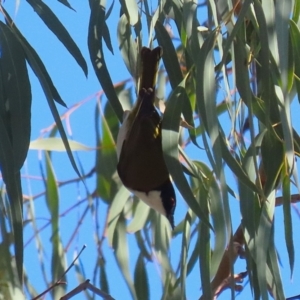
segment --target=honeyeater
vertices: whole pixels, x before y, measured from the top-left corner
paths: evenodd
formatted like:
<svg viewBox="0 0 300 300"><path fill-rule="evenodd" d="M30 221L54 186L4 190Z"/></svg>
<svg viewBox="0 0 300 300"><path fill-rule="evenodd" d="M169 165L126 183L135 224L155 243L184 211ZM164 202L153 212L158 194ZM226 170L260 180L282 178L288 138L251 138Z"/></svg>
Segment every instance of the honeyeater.
<svg viewBox="0 0 300 300"><path fill-rule="evenodd" d="M174 227L174 212L176 204L175 192L170 177L168 170L163 157L161 127L162 119L154 105L155 95L155 87L159 61L162 56L162 48L158 47L152 50L143 46L140 53L141 63L141 75L137 100L132 110L125 112L123 122L120 128L117 140L117 147L118 161L117 170L122 183L134 194L155 210L167 217L173 229Z"/></svg>

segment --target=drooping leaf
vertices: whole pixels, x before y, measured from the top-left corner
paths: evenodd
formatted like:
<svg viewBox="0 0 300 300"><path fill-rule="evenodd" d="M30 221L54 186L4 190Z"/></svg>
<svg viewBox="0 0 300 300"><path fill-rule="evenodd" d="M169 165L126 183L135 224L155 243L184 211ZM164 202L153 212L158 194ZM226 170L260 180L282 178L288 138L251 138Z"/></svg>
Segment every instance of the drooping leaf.
<svg viewBox="0 0 300 300"><path fill-rule="evenodd" d="M25 160L28 151L31 128L31 89L28 76L24 51L18 40L8 26L0 21L0 44L1 48L0 63L0 106L1 110L0 121L0 137L1 141L0 156L0 166L4 182L5 182L10 205L15 243L14 245L19 279L22 284L23 280L23 243L22 194L20 174L20 170Z"/></svg>
<svg viewBox="0 0 300 300"><path fill-rule="evenodd" d="M15 24L10 17L3 7L2 8L5 14L6 19L6 23L10 26L13 31L20 40L23 45L27 61L32 68L32 69L37 77L40 73L36 72L36 68L32 67L32 63L30 57L32 57L35 61L42 73L49 87L50 87L53 98L56 102L66 107L65 103L62 99L56 88L53 83L51 78L47 70L42 61L35 50L33 48L28 42L18 29Z"/></svg>
<svg viewBox="0 0 300 300"><path fill-rule="evenodd" d="M183 98L184 90L181 86L178 86L173 92L169 99L164 115L162 129L162 146L163 148L165 161L176 186L183 196L185 200L196 215L209 227L208 219L204 215L191 190L183 173L181 165L178 159L178 144L180 117Z"/></svg>
<svg viewBox="0 0 300 300"><path fill-rule="evenodd" d="M137 44L133 39L131 33L131 29L129 21L124 13L120 18L119 20L117 33L119 46L123 59L128 70L131 75L136 81L137 83L138 69L138 61Z"/></svg>
<svg viewBox="0 0 300 300"><path fill-rule="evenodd" d="M265 195L268 196L272 190L276 189L279 181L279 178L282 166L282 162L284 157L284 152L283 145L282 141L280 141L273 135L268 132L265 133L261 146L262 164L265 174L268 174L264 180L264 187ZM269 154L272 153L272 156Z"/></svg>
<svg viewBox="0 0 300 300"><path fill-rule="evenodd" d="M156 33L159 45L162 46L163 50L163 54L162 59L168 75L172 88L175 89L180 83L183 79L183 77L178 61L176 52L174 46L168 33L163 25L158 21L155 26Z"/></svg>
<svg viewBox="0 0 300 300"><path fill-rule="evenodd" d="M109 294L109 286L107 274L104 260L101 258L99 258L100 272L100 284L101 290Z"/></svg>
<svg viewBox="0 0 300 300"><path fill-rule="evenodd" d="M68 142L68 140L62 124L61 120L54 102L54 97L52 93L54 91L51 82L45 73L43 67L40 62L35 55L33 51L32 53L27 47L25 42L22 45L27 56L27 60L29 60L31 67L39 80L42 87L44 91L48 104L53 116L65 147L70 161L73 168L79 177L81 177L80 173L78 169Z"/></svg>
<svg viewBox="0 0 300 300"><path fill-rule="evenodd" d="M113 245L113 241L116 229L117 224L120 217L124 208L125 204L129 197L130 193L124 186L121 186L121 187L115 196L110 207L107 225L108 223L108 231L107 233L108 237L108 241L110 245Z"/></svg>
<svg viewBox="0 0 300 300"><path fill-rule="evenodd" d="M98 148L97 152L96 161L97 183L97 190L100 197L105 201L109 203L111 202L115 195L117 190L117 183L113 179L114 174L116 170L117 162L117 157L115 143L115 136L118 126L118 120L109 102L107 102L105 106L105 110L103 112L101 108L101 103L97 103L95 114L95 123L97 143ZM101 134L99 131L99 124L100 126Z"/></svg>
<svg viewBox="0 0 300 300"><path fill-rule="evenodd" d="M296 78L295 82L296 84L298 95L300 94L300 42L299 44L300 38L300 31L296 23L291 20L290 21L290 29L289 33L291 38L292 48L294 60L295 74L298 78ZM298 96L298 101L300 101L299 97Z"/></svg>
<svg viewBox="0 0 300 300"><path fill-rule="evenodd" d="M131 26L135 26L139 20L139 14L137 2L134 0L122 0L120 1L123 12L125 12Z"/></svg>
<svg viewBox="0 0 300 300"><path fill-rule="evenodd" d="M6 129L10 137L13 150L15 169L15 171L19 171L23 165L24 162L27 155L31 130L31 88L26 65L25 54L19 41L8 27L0 21L1 58L1 74L3 102L1 105L2 109L2 115L6 124Z"/></svg>
<svg viewBox="0 0 300 300"><path fill-rule="evenodd" d="M130 233L134 233L140 230L145 226L147 219L149 215L150 207L140 200L137 200L137 204L135 208L133 218L127 227L127 231Z"/></svg>
<svg viewBox="0 0 300 300"><path fill-rule="evenodd" d="M47 27L51 30L62 43L69 52L74 58L83 71L87 77L88 71L86 62L80 50L72 38L69 33L57 17L53 12L43 1L39 0L26 0L43 21Z"/></svg>
<svg viewBox="0 0 300 300"><path fill-rule="evenodd" d="M46 176L45 180L46 192L46 201L49 212L51 216L51 221L52 235L51 239L52 247L52 281L55 282L60 279L66 269L64 249L63 248L60 235L59 214L59 198L57 182L55 176L50 155L46 151ZM60 285L55 289L53 291L53 297L58 298L62 297L65 293L66 289L66 285Z"/></svg>
<svg viewBox="0 0 300 300"><path fill-rule="evenodd" d="M189 212L187 212L185 219L184 225L182 242L181 249L181 256L180 260L181 268L180 278L181 288L181 299L185 299L186 297L186 287L187 267L187 258L189 249L190 239L190 227L191 217Z"/></svg>
<svg viewBox="0 0 300 300"><path fill-rule="evenodd" d="M29 149L34 150L56 151L66 151L63 141L61 138L51 137L48 138L38 139L30 142L30 144ZM68 140L68 142L70 146L71 151L90 151L94 150L94 149L87 146L78 142L72 140Z"/></svg>
<svg viewBox="0 0 300 300"><path fill-rule="evenodd" d="M71 9L75 11L73 7L72 9L72 7L68 1L69 0L58 0L58 2L62 3L62 4Z"/></svg>
<svg viewBox="0 0 300 300"><path fill-rule="evenodd" d="M290 267L291 273L291 278L294 270L295 258L295 254L293 236L292 216L291 215L291 204L290 183L290 179L285 172L283 179L282 185L283 195L283 204L284 224L285 236L286 246L289 258Z"/></svg>
<svg viewBox="0 0 300 300"><path fill-rule="evenodd" d="M129 254L126 234L125 227L125 220L123 215L121 215L118 220L116 226L116 228L113 240L113 246L115 250L115 257L121 272L123 275L128 287L131 294L132 299L138 299L135 291L134 284L129 271Z"/></svg>
<svg viewBox="0 0 300 300"><path fill-rule="evenodd" d="M283 285L281 280L280 271L278 265L278 259L277 252L273 241L270 246L270 248L268 252L267 265L268 263L268 269L266 273L267 280L268 282L268 286L271 287L272 292L274 296L278 299L284 299L286 298L284 292ZM272 234L274 235L274 231Z"/></svg>
<svg viewBox="0 0 300 300"><path fill-rule="evenodd" d="M150 295L148 278L145 265L145 262L141 253L138 257L135 269L134 276L134 282L137 299L146 299L144 300L150 299Z"/></svg>
<svg viewBox="0 0 300 300"><path fill-rule="evenodd" d="M98 79L119 120L122 121L123 117L123 110L115 91L109 73L107 69L106 64L104 57L102 44L103 28L105 20L105 5L103 1L96 0L92 0L91 14L90 17L88 39L88 44L91 61Z"/></svg>

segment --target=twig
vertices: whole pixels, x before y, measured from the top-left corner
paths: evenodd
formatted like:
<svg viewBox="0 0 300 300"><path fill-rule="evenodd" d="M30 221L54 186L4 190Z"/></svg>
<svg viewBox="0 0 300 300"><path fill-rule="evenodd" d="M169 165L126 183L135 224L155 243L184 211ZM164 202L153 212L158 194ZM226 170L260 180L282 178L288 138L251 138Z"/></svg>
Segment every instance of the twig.
<svg viewBox="0 0 300 300"><path fill-rule="evenodd" d="M68 184L73 183L80 182L81 180L81 178L77 177L75 178L70 179L63 181L56 181L56 184L59 186L57 187L61 187ZM23 195L23 199L24 199L23 203L25 203L31 199L35 199L40 197L44 195L45 195L46 192L44 191L32 196ZM96 170L94 166L89 172L82 176L82 178L88 178L92 176L95 172ZM39 178L42 180L43 180L43 178Z"/></svg>
<svg viewBox="0 0 300 300"><path fill-rule="evenodd" d="M79 285L74 289L70 292L68 293L64 296L59 299L62 300L67 300L87 289L100 296L104 299L107 300L116 300L108 294L95 287L94 285L90 284L89 279Z"/></svg>
<svg viewBox="0 0 300 300"><path fill-rule="evenodd" d="M33 300L37 300L39 299L53 289L57 286L61 285L66 283L62 281L62 280L67 273L74 265L76 261L79 257L83 251L86 247L86 245L83 245L83 246L79 253L75 258L71 264L58 280L56 282L43 292L37 296L32 299Z"/></svg>
<svg viewBox="0 0 300 300"><path fill-rule="evenodd" d="M243 250L244 240L242 226L240 225L232 238L233 248L233 254L229 247L225 251L222 259L216 274L214 278L211 283L211 288L214 298L214 299L224 291L225 289L230 288L232 284L232 279L234 282L234 289L237 291L241 291L242 288L243 287L235 283L242 282L243 278L247 276L247 272L242 272L238 274L231 275L231 270L232 266L235 262L239 256L243 259L244 248ZM204 296L200 296L200 300L204 300Z"/></svg>

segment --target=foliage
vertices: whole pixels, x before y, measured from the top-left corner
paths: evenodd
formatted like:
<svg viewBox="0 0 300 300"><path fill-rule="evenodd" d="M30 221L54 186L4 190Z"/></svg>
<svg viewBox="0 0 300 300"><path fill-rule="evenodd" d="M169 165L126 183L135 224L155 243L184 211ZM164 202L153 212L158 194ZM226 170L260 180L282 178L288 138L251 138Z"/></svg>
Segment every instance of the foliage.
<svg viewBox="0 0 300 300"><path fill-rule="evenodd" d="M275 242L274 214L276 206L281 206L284 214L284 233L291 275L294 271L295 259L291 205L299 200L299 187L296 156L300 154L300 138L291 119L291 106L300 92L300 40L299 1L281 1L208 1L201 5L191 1L161 0L152 13L151 1L138 2L129 0L121 1L117 35L119 52L112 47L114 35L109 28L112 12L118 8L114 1L108 8L105 1L90 0L90 18L87 36L90 59L96 76L103 90L97 96L94 115L96 142L94 149L72 140L65 132L62 119L68 120L76 108L81 108L86 101L68 109L64 116L59 115L56 105L65 105L39 55L29 43L1 4L3 19L0 23L1 66L0 99L0 161L3 183L1 197L0 291L5 299L21 299L23 253L21 171L29 145L31 110L31 89L27 68L31 68L41 85L56 124L46 131L47 136L31 143L31 148L45 151L40 165L44 188L43 196L51 217L46 226L51 226L51 279L47 285L53 285L52 297L58 299L68 292L61 281L66 269L65 252L70 245L62 240L60 217L81 204L86 205L74 229L70 244L80 232L82 224L90 214L95 222L93 233L98 256L94 268L93 284L113 296L114 288L108 275L108 264L103 249L105 239L113 249L116 261L133 299L150 299L151 291L147 264L159 265L163 299L186 299L187 279L196 269L200 270L201 299L213 299L230 287L232 298L242 289L238 282L247 276L254 299L268 299L271 295L277 299L285 299ZM163 147L166 163L176 186L187 205L173 232L165 218L155 213L139 200L133 198L121 184L116 174L117 158L115 144L119 124L125 110L132 104L132 81L114 84L105 55L108 50L115 55L121 55L130 74L137 82L139 71L139 52L147 36L149 46L160 45L163 49L163 65L158 78L157 95L163 114ZM61 21L42 0L26 0L74 59L87 76L86 60ZM65 150L78 178L60 183L55 174L54 151ZM59 193L62 187L82 184L82 190L86 195L83 200L74 204L65 213L61 211ZM33 207L36 197L23 198L23 203L29 203L23 226L32 226L38 256L42 253L41 230L38 226ZM95 162L92 170L86 170L78 156L73 153L78 150L95 153ZM179 240L181 245L180 256L174 261L170 255L172 240ZM36 297L38 293L25 274L24 286L31 298ZM245 257L247 266L243 273L234 272L234 263ZM79 262L74 265L80 282L85 282L84 269ZM134 271L130 270L132 247L138 249ZM107 208L100 233L99 206ZM238 202L241 218L232 212L231 201ZM68 8L73 9L67 1L59 1ZM41 260L41 270L45 273L45 264ZM203 23L200 11L208 18ZM183 117L187 128L181 128ZM134 237L135 245L129 242Z"/></svg>

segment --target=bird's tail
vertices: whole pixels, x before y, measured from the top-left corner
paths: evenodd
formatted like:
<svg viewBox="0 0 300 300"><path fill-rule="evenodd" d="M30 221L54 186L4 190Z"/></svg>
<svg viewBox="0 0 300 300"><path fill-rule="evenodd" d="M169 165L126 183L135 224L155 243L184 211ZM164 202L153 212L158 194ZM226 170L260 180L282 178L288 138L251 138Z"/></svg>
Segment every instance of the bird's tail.
<svg viewBox="0 0 300 300"><path fill-rule="evenodd" d="M157 47L152 50L146 47L142 47L140 55L140 76L138 92L138 97L136 102L129 116L128 120L132 127L138 114L139 114L142 103L145 98L148 103L143 103L148 105L152 108L155 98L155 88L158 70L160 60L163 52L162 47ZM128 134L130 134L131 127L128 131ZM142 95L147 95L147 97L143 97Z"/></svg>
<svg viewBox="0 0 300 300"><path fill-rule="evenodd" d="M139 92L143 89L149 90L148 89L150 88L154 90L156 83L159 62L162 56L162 48L160 47L156 47L156 48L152 50L144 46L141 50L141 73L139 85Z"/></svg>

